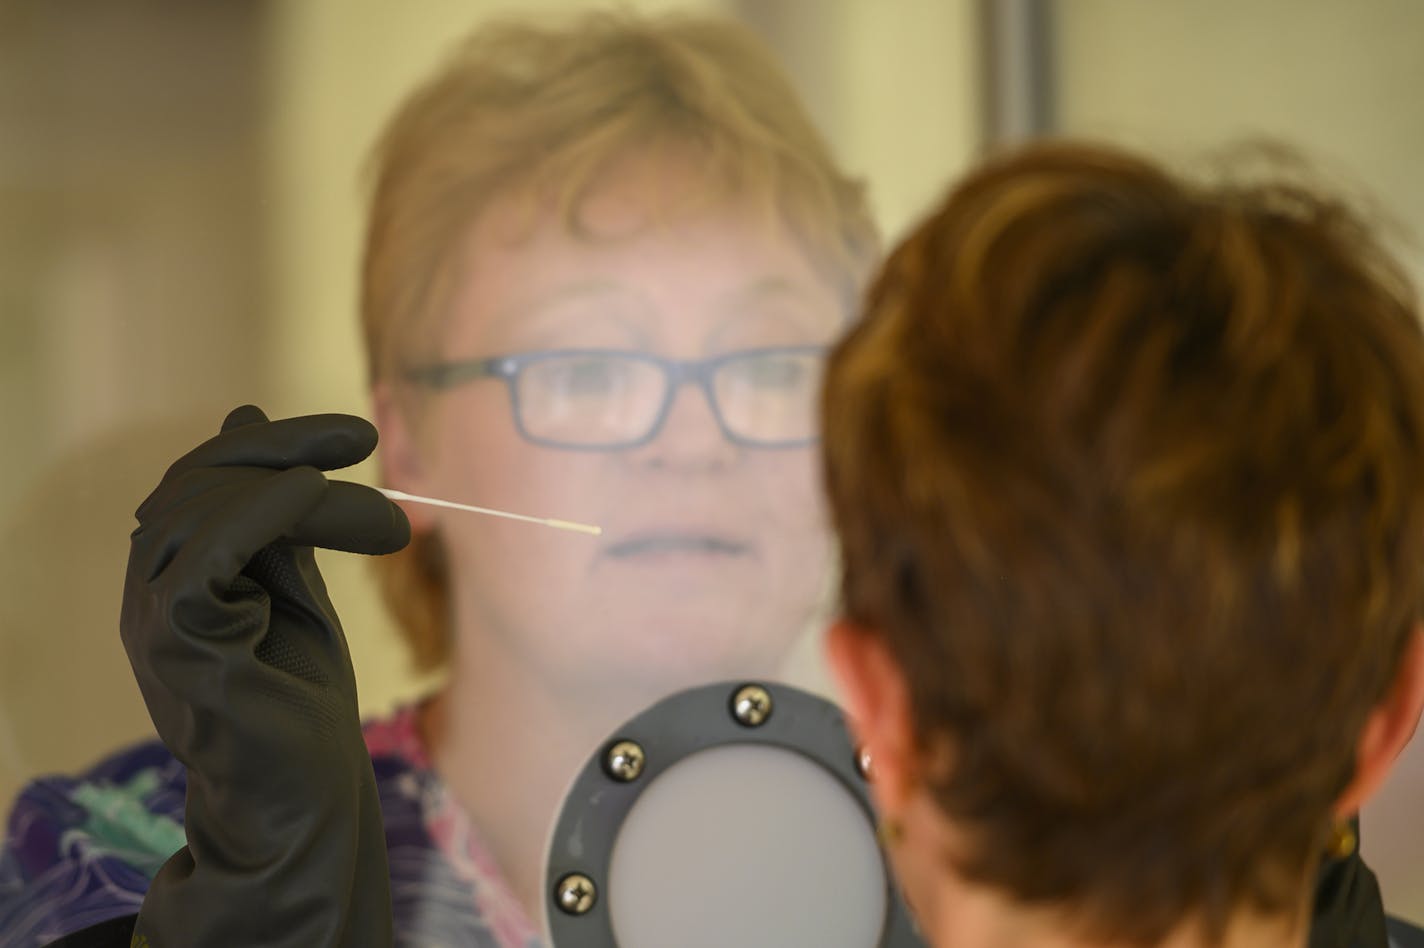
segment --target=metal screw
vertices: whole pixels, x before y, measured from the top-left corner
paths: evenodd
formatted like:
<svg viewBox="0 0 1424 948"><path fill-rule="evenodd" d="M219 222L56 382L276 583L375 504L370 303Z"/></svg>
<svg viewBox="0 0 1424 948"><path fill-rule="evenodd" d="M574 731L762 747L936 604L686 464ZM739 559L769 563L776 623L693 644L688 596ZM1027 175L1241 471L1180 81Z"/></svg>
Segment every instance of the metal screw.
<svg viewBox="0 0 1424 948"><path fill-rule="evenodd" d="M862 778L868 781L872 778L872 760L869 751L862 746L858 745L855 750L855 762L857 771Z"/></svg>
<svg viewBox="0 0 1424 948"><path fill-rule="evenodd" d="M740 688L733 697L731 707L734 718L742 725L748 727L759 727L772 715L773 703L770 693L760 685L748 684Z"/></svg>
<svg viewBox="0 0 1424 948"><path fill-rule="evenodd" d="M556 899L558 906L564 913L577 916L587 913L593 906L596 900L596 887L589 877L580 873L570 873L560 880L556 889Z"/></svg>
<svg viewBox="0 0 1424 948"><path fill-rule="evenodd" d="M643 748L632 740L623 740L611 745L605 757L605 770L610 777L621 782L630 782L636 780L643 771L646 757Z"/></svg>

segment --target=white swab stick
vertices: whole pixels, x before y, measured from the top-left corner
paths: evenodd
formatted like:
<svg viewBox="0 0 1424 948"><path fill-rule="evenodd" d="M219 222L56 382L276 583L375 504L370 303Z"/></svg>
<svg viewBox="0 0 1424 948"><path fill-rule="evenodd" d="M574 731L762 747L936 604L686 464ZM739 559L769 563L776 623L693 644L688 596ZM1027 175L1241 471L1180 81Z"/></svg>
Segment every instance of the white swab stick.
<svg viewBox="0 0 1424 948"><path fill-rule="evenodd" d="M548 526L553 528L594 535L601 535L602 529L598 526L551 518L542 518L411 494L395 489L378 487L377 490L389 499L416 503L483 514Z"/></svg>

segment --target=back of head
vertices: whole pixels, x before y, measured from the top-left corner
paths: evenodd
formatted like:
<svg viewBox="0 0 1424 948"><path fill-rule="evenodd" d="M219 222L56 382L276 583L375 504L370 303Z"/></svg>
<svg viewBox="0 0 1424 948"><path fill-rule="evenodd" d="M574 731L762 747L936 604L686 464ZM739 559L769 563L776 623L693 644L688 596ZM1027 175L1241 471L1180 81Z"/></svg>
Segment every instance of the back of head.
<svg viewBox="0 0 1424 948"><path fill-rule="evenodd" d="M1358 220L1338 204L1297 186L1197 186L1130 155L1097 147L1050 143L1008 155L972 174L894 253L870 296L866 316L832 357L825 402L826 476L845 554L844 606L849 618L884 635L908 682L917 731L937 805L969 842L948 857L957 874L1028 902L1065 907L1091 932L1148 944L1190 917L1218 930L1237 908L1281 913L1302 904L1368 711L1382 696L1424 600L1424 343L1406 284Z"/></svg>
<svg viewBox="0 0 1424 948"><path fill-rule="evenodd" d="M573 234L580 232L581 205L631 156L665 155L672 161L692 161L706 185L695 193L658 195L669 213L692 204L733 199L757 203L777 226L785 226L840 290L849 311L878 252L878 239L859 183L841 172L774 57L754 35L733 21L692 15L597 12L551 23L548 17L491 21L477 29L395 113L373 155L374 186L362 274L362 319L371 380L400 387L402 368L433 355L435 332L460 265L458 249L478 216L497 200L526 199L532 216L541 207L556 206ZM448 654L447 577L438 538L420 534L406 551L377 562L386 593L420 668L438 668ZM415 392L400 401L418 416Z"/></svg>

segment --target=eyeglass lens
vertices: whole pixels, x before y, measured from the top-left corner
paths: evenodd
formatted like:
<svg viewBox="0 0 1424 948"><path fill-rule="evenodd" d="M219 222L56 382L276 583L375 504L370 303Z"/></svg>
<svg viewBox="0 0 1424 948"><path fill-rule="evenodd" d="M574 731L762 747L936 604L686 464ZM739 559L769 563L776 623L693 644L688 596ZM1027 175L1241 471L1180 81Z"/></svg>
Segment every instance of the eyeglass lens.
<svg viewBox="0 0 1424 948"><path fill-rule="evenodd" d="M669 398L670 376L668 367L658 362L622 354L581 353L551 356L522 366L515 383L515 397L522 427L529 436L545 442L590 447L636 443L650 436L662 417ZM815 435L815 404L822 368L822 356L816 352L765 352L745 354L718 362L710 375L710 392L718 417L729 435L741 441L769 445L807 441Z"/></svg>

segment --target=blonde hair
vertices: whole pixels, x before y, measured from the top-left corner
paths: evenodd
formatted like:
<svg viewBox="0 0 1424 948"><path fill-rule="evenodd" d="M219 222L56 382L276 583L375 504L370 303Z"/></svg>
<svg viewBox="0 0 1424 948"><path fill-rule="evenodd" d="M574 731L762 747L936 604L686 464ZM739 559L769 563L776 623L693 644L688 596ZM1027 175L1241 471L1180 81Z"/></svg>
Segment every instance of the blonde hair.
<svg viewBox="0 0 1424 948"><path fill-rule="evenodd" d="M416 90L393 117L373 154L374 185L362 272L361 313L370 380L394 382L430 341L458 267L457 250L472 222L495 198L518 194L555 201L571 231L580 231L580 205L610 167L636 149L675 147L696 157L712 191L701 198L733 195L756 199L785 225L838 288L850 311L880 245L859 183L840 172L777 62L754 36L733 22L683 15L644 17L622 12L587 14L554 27L519 21L492 22L471 35L429 82ZM422 535L401 553L375 561L383 591L420 670L439 668L449 652L446 565L438 536ZM402 397L402 410L414 415L419 405Z"/></svg>

